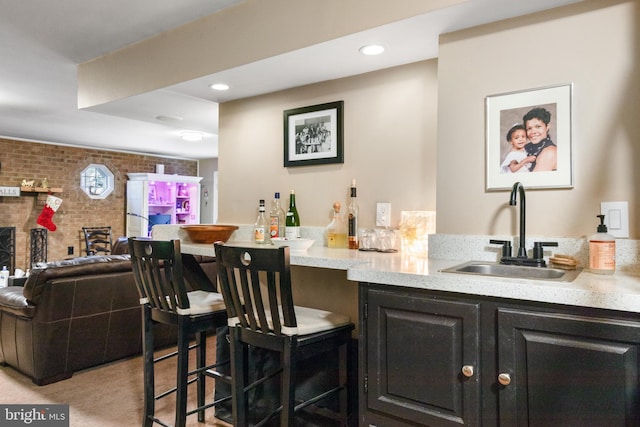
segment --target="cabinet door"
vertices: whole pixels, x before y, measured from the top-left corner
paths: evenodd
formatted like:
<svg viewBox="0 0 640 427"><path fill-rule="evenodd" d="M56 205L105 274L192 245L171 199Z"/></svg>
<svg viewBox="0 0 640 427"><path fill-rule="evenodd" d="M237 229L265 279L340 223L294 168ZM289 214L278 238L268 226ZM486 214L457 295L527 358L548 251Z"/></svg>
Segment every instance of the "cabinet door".
<svg viewBox="0 0 640 427"><path fill-rule="evenodd" d="M370 421L373 426L397 426L404 422L430 426L479 425L479 356L478 343L479 309L477 304L439 300L417 293L393 292L378 290L370 290L366 298L365 341L366 366L364 373L366 400L364 412L388 414L388 422L376 421L375 413Z"/></svg>
<svg viewBox="0 0 640 427"><path fill-rule="evenodd" d="M640 424L639 391L639 368L640 325L635 322L549 313L537 313L518 310L498 309L498 328L499 374L508 375L503 377L499 393L501 426L536 426L588 427L636 426Z"/></svg>
<svg viewBox="0 0 640 427"><path fill-rule="evenodd" d="M148 196L147 198L148 185L148 181L127 181L127 201L126 236L131 237L148 236L147 228L148 224Z"/></svg>

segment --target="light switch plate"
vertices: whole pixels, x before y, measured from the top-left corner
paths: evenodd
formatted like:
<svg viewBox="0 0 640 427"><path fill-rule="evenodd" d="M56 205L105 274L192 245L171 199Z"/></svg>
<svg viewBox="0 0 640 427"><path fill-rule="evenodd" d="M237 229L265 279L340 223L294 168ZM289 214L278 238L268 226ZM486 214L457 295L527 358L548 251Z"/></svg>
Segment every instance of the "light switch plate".
<svg viewBox="0 0 640 427"><path fill-rule="evenodd" d="M376 208L376 226L383 227L390 227L391 203L385 202L378 202Z"/></svg>
<svg viewBox="0 0 640 427"><path fill-rule="evenodd" d="M629 226L628 201L621 201L619 202L601 202L601 214L605 215L604 222L608 229L607 232L617 238L629 238Z"/></svg>

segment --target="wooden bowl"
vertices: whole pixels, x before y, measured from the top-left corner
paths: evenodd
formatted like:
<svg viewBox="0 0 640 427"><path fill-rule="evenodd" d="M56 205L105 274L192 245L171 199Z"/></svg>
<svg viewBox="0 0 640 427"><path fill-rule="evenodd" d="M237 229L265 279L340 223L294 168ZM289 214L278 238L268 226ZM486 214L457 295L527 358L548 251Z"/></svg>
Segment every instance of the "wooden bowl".
<svg viewBox="0 0 640 427"><path fill-rule="evenodd" d="M234 231L238 229L238 226L228 225L195 224L197 225L185 225L180 228L184 229L187 233L190 240L194 243L206 243L211 244L217 241L221 241L226 242L231 236Z"/></svg>

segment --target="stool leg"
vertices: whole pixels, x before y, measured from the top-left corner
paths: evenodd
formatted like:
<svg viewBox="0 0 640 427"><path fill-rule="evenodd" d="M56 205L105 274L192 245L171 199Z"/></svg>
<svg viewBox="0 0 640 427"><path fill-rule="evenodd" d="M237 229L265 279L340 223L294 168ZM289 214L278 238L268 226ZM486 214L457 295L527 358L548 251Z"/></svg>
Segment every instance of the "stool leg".
<svg viewBox="0 0 640 427"><path fill-rule="evenodd" d="M297 363L297 351L295 338L289 337L285 341L283 352L281 354L281 361L283 369L282 373L281 396L281 400L282 410L280 427L294 426L295 392L295 383Z"/></svg>
<svg viewBox="0 0 640 427"><path fill-rule="evenodd" d="M343 387L339 394L339 407L342 425L346 427L348 426L348 418L349 414L348 407L348 389L349 381L347 371L348 373L349 345L349 341L346 341L338 350L339 363L338 370L339 385Z"/></svg>
<svg viewBox="0 0 640 427"><path fill-rule="evenodd" d="M196 367L199 369L206 366L206 335L202 332L198 332L196 335L196 344L197 348L196 359ZM204 371L199 371L197 375L197 405L199 408L205 406L205 393L206 377ZM198 411L198 422L204 422L205 418L205 410L203 409Z"/></svg>
<svg viewBox="0 0 640 427"><path fill-rule="evenodd" d="M176 385L177 383L176 402L175 427L186 427L187 392L189 339L189 334L185 328L187 327L184 317L186 316L181 316L178 322L178 348Z"/></svg>
<svg viewBox="0 0 640 427"><path fill-rule="evenodd" d="M248 360L248 353L247 346L239 341L239 328L230 326L229 330L231 339L230 347L231 357L230 357L232 377L232 407L233 423L235 427L244 427L248 426L248 406L246 394L244 391L248 381L248 373L246 367Z"/></svg>
<svg viewBox="0 0 640 427"><path fill-rule="evenodd" d="M144 398L143 427L151 427L153 424L153 418L155 410L155 393L154 370L154 350L153 323L151 319L151 308L147 305L143 305L141 310L142 316L143 338L143 362L144 366L143 371L144 393Z"/></svg>

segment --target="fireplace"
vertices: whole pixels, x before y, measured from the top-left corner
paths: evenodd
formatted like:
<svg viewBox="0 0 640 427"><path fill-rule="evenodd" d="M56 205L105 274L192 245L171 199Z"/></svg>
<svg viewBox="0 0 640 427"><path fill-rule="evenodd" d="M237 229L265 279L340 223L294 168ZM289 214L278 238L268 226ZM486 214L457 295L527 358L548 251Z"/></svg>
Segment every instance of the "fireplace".
<svg viewBox="0 0 640 427"><path fill-rule="evenodd" d="M4 266L6 266L10 273L13 274L15 267L15 237L16 231L15 227L0 227L0 269Z"/></svg>

